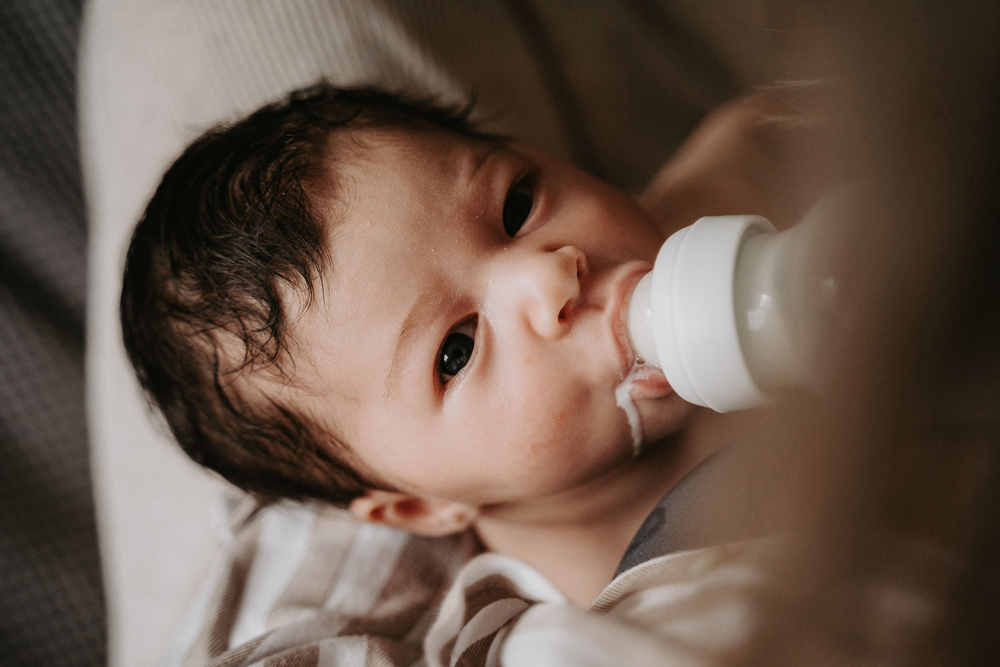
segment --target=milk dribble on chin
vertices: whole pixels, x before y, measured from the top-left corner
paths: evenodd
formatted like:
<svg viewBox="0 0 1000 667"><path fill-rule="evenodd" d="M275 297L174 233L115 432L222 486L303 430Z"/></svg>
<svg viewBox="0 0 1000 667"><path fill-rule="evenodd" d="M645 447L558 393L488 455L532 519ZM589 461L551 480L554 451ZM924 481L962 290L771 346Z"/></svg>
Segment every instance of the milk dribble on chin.
<svg viewBox="0 0 1000 667"><path fill-rule="evenodd" d="M653 373L660 371L636 358L628 374L615 390L616 404L625 412L630 426L633 444L633 457L638 457L642 451L644 442L644 434L639 413L631 394L635 381L646 379Z"/></svg>

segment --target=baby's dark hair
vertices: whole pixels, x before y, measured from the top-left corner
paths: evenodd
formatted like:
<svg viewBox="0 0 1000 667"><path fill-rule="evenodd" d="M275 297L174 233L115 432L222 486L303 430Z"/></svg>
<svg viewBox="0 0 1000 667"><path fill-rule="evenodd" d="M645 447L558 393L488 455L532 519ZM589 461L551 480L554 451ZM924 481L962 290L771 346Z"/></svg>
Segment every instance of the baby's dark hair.
<svg viewBox="0 0 1000 667"><path fill-rule="evenodd" d="M328 260L326 223L317 212L316 199L331 195L329 137L336 131L385 127L444 130L458 135L494 141L500 138L476 130L467 118L472 106L446 107L370 88L337 88L325 82L291 93L285 100L264 107L237 123L212 129L188 147L166 172L136 228L128 250L121 300L121 318L126 351L149 401L159 409L177 440L190 456L243 489L264 497L314 498L342 505L379 484L374 474L363 470L347 445L302 415L269 397L238 389L235 380L246 371L264 368L277 369L288 352L288 314L282 298L291 289L304 293L308 304Z"/></svg>

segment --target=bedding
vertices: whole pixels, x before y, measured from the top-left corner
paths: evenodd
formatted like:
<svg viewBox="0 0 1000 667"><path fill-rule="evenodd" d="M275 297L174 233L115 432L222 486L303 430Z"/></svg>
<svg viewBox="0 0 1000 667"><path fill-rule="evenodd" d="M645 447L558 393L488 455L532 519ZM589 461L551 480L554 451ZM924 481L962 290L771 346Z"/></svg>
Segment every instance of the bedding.
<svg viewBox="0 0 1000 667"><path fill-rule="evenodd" d="M631 568L615 578L587 610L570 604L543 576L519 561L494 553L481 554L471 533L444 539L419 538L381 526L357 523L346 511L323 506L283 502L264 507L248 502L234 515L234 537L199 603L193 607L163 664L190 667L398 667L419 664L428 667L606 665L714 665L752 649L755 638L774 629L786 633L817 619L802 619L799 606L802 580L786 568L814 544L800 537L783 536L737 542L663 555ZM877 547L892 555L884 568L861 578L832 574L826 590L836 591L823 605L855 605L851 641L817 647L833 660L848 659L838 653L863 647L888 662L920 650L939 617L957 566L945 552L925 545L888 540Z"/></svg>
<svg viewBox="0 0 1000 667"><path fill-rule="evenodd" d="M801 537L782 536L719 545L661 556L632 568L616 577L587 610L568 603L528 566L492 553L477 557L461 572L424 644L429 667L482 666L488 667L675 666L730 664L735 658L752 662L754 646L788 646L809 656L810 664L863 664L870 658L878 664L896 664L908 656L919 655L942 613L956 568L949 556L936 548L890 540L878 546L892 556L882 570L859 577L829 573L823 583L834 596L816 596L817 590L802 586L810 574L788 570L814 544ZM824 627L822 632L814 632L827 618L852 618L851 627ZM851 613L824 615L823 607L843 613L847 604ZM802 615L805 600L815 615ZM774 656L757 656L767 665ZM773 642L758 642L769 634Z"/></svg>
<svg viewBox="0 0 1000 667"><path fill-rule="evenodd" d="M433 620L434 611L457 572L480 549L471 534L435 539L420 538L385 526L358 523L348 511L316 503L279 502L262 506L249 498L233 512L230 542L179 627L160 666L165 667L235 667L245 665L410 665L422 656L421 642Z"/></svg>

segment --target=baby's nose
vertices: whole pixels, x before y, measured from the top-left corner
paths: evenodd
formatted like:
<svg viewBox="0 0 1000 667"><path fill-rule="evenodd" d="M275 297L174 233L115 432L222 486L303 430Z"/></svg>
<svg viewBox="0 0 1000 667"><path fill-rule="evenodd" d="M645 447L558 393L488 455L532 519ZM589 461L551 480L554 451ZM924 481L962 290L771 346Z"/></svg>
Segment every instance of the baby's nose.
<svg viewBox="0 0 1000 667"><path fill-rule="evenodd" d="M556 250L535 252L511 266L511 292L516 301L516 308L531 330L543 338L552 339L560 337L569 330L573 311L579 300L581 280L587 275L586 255L579 249L572 246L565 246Z"/></svg>

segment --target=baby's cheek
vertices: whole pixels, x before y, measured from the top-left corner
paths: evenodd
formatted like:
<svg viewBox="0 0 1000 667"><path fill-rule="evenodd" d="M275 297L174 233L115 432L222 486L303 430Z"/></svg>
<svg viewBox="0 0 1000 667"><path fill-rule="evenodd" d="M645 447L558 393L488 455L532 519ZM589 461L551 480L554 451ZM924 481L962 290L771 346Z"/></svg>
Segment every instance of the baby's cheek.
<svg viewBox="0 0 1000 667"><path fill-rule="evenodd" d="M631 451L632 443L631 429L625 412L618 407L613 392L590 391L580 396L578 401L562 415L562 420L552 420L554 435L577 464L583 467L599 469L615 463Z"/></svg>
<svg viewBox="0 0 1000 667"><path fill-rule="evenodd" d="M494 442L498 466L536 492L552 492L573 484L603 468L616 459L619 449L627 450L631 444L621 445L628 433L628 427L614 402L613 391L600 392L592 378L572 377L571 366L564 364L546 368L545 378L537 375L514 396L508 395L498 417L484 435Z"/></svg>

